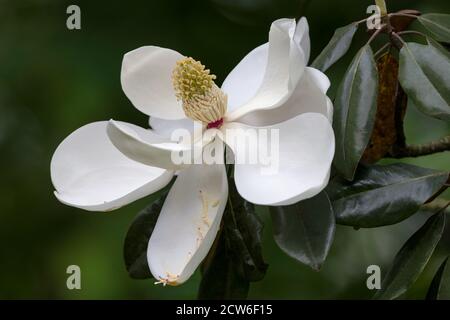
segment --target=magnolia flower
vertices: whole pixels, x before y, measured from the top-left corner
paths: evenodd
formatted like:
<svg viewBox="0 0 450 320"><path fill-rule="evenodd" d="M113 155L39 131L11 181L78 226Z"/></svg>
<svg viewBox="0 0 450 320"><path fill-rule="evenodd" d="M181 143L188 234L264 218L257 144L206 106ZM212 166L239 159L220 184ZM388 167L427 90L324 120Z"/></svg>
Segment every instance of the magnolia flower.
<svg viewBox="0 0 450 320"><path fill-rule="evenodd" d="M332 115L332 104L326 93L330 84L328 78L318 70L306 66L311 52L307 20L303 18L297 23L292 19L281 19L272 23L268 42L252 50L229 74L220 88L214 83L215 77L202 64L173 50L154 46L142 47L125 54L121 74L122 89L136 108L150 117L151 130L115 120L90 123L70 134L57 148L51 162L51 174L56 196L61 203L91 211L107 211L116 209L159 190L168 184L177 172L177 177L166 198L148 245L148 263L153 276L163 284L177 285L186 281L206 256L218 231L228 196L228 182L224 164L176 164L171 159L174 152L188 152L199 144L184 144L171 140L171 133L178 128L185 128L193 133L194 121L201 122L203 132L221 132L239 129L277 129L279 133L279 170L271 174L261 174L262 164L235 163L234 178L240 196L253 203L264 205L289 205L318 194L328 183L331 163L334 153L334 136L331 125ZM247 150L223 136L223 142L213 134L201 145L206 145L205 149L218 143L228 145L236 157Z"/></svg>

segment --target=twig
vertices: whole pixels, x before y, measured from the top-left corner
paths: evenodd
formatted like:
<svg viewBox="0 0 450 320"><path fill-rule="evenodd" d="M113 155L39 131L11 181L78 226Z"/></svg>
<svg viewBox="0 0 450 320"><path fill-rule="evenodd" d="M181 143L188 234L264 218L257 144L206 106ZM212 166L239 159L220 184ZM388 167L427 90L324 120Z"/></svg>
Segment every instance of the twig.
<svg viewBox="0 0 450 320"><path fill-rule="evenodd" d="M436 141L433 141L425 144L415 145L405 145L404 147L398 146L390 152L389 157L393 158L416 157L437 153L441 152L450 151L450 136L446 136Z"/></svg>

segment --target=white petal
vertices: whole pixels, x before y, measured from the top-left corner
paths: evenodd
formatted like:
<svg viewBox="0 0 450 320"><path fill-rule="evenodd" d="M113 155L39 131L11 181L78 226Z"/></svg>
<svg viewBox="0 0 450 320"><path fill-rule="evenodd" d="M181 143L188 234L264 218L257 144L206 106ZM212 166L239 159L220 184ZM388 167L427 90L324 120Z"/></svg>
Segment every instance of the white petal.
<svg viewBox="0 0 450 320"><path fill-rule="evenodd" d="M154 46L145 46L134 50L125 54L122 64L121 77L122 88L126 95L136 108L147 115L172 120L185 118L181 103L176 99L172 83L172 73L177 61L183 58L183 55L173 50Z"/></svg>
<svg viewBox="0 0 450 320"><path fill-rule="evenodd" d="M297 24L294 36L294 39L297 44L299 44L304 53L305 57L305 62L308 63L310 55L310 45L309 30L309 26L306 18L302 17Z"/></svg>
<svg viewBox="0 0 450 320"><path fill-rule="evenodd" d="M258 130L258 135L247 134L248 143L237 143L231 139L227 130L225 137L227 144L232 148L235 155L235 169L234 174L236 186L241 196L253 203L263 205L289 205L318 194L327 184L332 160L334 155L334 135L329 120L324 116L318 113L304 113L290 120L268 127L257 128L238 123L230 123L226 125L226 129ZM266 165L261 164L262 157L258 158L258 163L250 165L248 156L255 146L263 144L268 141L268 149L272 154L270 158L272 162L266 161ZM264 129L279 129L279 152L275 147L276 139L271 142L269 138L263 142L260 138ZM271 137L271 131L268 131L267 137ZM241 132L241 137L245 133Z"/></svg>
<svg viewBox="0 0 450 320"><path fill-rule="evenodd" d="M309 77L311 78L315 85L317 85L322 92L322 93L326 94L331 84L329 79L324 73L317 69L311 67L307 67L306 70Z"/></svg>
<svg viewBox="0 0 450 320"><path fill-rule="evenodd" d="M326 75L314 68L307 67L294 92L284 104L276 108L263 110L256 110L245 115L239 118L239 122L254 126L267 126L285 121L303 113L314 112L322 114L328 118L332 123L332 102L326 95L326 91L328 90L330 83Z"/></svg>
<svg viewBox="0 0 450 320"><path fill-rule="evenodd" d="M183 283L190 277L207 254L213 243L220 226L221 218L226 204L228 193L228 187L225 167L222 163L212 165L194 165L180 173L166 199L161 212L150 239L147 252L149 267L155 278L172 285L177 285Z"/></svg>
<svg viewBox="0 0 450 320"><path fill-rule="evenodd" d="M183 119L179 120L167 120L154 117L149 117L149 124L153 131L157 134L165 138L174 141L176 140L173 138L177 136L176 131L180 129L182 130L186 130L192 134L196 133L196 137L200 136L203 127L201 122L195 121L188 118Z"/></svg>
<svg viewBox="0 0 450 320"><path fill-rule="evenodd" d="M91 211L107 211L115 209L155 192L167 185L173 175L173 172L149 166L130 160L114 147L106 133L107 121L90 123L78 129L68 136L57 148L52 158L50 167L51 171L51 179L56 190L55 195L62 203Z"/></svg>
<svg viewBox="0 0 450 320"><path fill-rule="evenodd" d="M173 142L179 142L181 134L186 133L190 133L192 141L197 142L202 139L207 131L206 126L202 122L193 120L188 118L177 120L167 120L159 118L153 117L149 117L149 125L152 131L158 135ZM202 141L206 142L207 138Z"/></svg>
<svg viewBox="0 0 450 320"><path fill-rule="evenodd" d="M186 140L177 143L160 136L151 130L147 129L128 123L110 120L107 127L107 132L110 139L114 146L131 159L149 165L172 170L179 170L194 162L195 155L200 155L203 146L202 142L196 143L188 131L186 131ZM191 159L183 162L177 160L184 157ZM208 140L212 140L213 137Z"/></svg>
<svg viewBox="0 0 450 320"><path fill-rule="evenodd" d="M256 109L267 109L275 107L286 101L296 85L303 72L306 63L303 51L300 47L294 40L294 35L296 26L294 19L281 19L272 23L269 35L269 42L255 49L246 56L235 68L229 75L223 83L222 88L228 95L229 102L228 107L229 113L227 117L231 122L246 113Z"/></svg>
<svg viewBox="0 0 450 320"><path fill-rule="evenodd" d="M228 112L230 112L241 106L250 100L256 94L262 83L268 61L269 43L264 44L259 46L246 55L239 63L229 74L224 81L221 88L228 96Z"/></svg>

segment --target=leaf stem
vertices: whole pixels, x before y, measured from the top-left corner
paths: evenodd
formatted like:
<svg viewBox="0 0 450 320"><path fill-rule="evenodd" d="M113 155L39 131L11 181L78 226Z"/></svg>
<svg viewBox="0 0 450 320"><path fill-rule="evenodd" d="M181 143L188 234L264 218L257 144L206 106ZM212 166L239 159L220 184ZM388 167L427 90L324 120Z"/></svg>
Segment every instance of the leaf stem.
<svg viewBox="0 0 450 320"><path fill-rule="evenodd" d="M436 141L433 141L425 144L415 145L405 145L404 147L398 146L390 152L389 157L393 158L416 157L433 154L441 152L450 151L450 135L442 138Z"/></svg>
<svg viewBox="0 0 450 320"><path fill-rule="evenodd" d="M367 21L369 19L367 18L354 22L354 24L358 25L362 23Z"/></svg>
<svg viewBox="0 0 450 320"><path fill-rule="evenodd" d="M374 55L375 61L378 57L378 55L382 53L385 49L389 47L390 49L391 43L387 42L389 43L384 44L381 48L374 53Z"/></svg>
<svg viewBox="0 0 450 320"><path fill-rule="evenodd" d="M377 29L371 36L368 41L366 45L370 45L370 44L381 32L385 31L386 27L386 24L383 24L380 29Z"/></svg>
<svg viewBox="0 0 450 320"><path fill-rule="evenodd" d="M382 17L387 15L387 10L385 0L375 0L375 4L380 8L380 12Z"/></svg>

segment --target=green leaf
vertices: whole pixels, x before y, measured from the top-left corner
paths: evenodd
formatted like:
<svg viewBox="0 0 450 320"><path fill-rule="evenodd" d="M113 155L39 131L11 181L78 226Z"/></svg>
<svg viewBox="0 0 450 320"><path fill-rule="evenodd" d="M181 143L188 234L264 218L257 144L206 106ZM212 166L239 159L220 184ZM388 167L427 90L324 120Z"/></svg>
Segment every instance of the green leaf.
<svg viewBox="0 0 450 320"><path fill-rule="evenodd" d="M425 267L441 237L445 226L445 213L440 213L432 216L427 221L419 230L410 237L397 254L391 267L384 278L381 285L381 289L376 292L374 298L379 299L394 299L405 293L410 286L415 282Z"/></svg>
<svg viewBox="0 0 450 320"><path fill-rule="evenodd" d="M428 30L433 34L438 41L450 43L450 14L428 13L430 14L425 14L417 17L418 21Z"/></svg>
<svg viewBox="0 0 450 320"><path fill-rule="evenodd" d="M314 197L289 206L270 207L270 210L273 223L274 237L277 244L284 252L296 260L309 266L315 270L319 270L324 262L333 241L335 229L335 220L331 204L326 193L322 192Z"/></svg>
<svg viewBox="0 0 450 320"><path fill-rule="evenodd" d="M143 210L135 217L126 235L124 245L124 257L126 268L131 278L140 279L152 278L148 265L147 258L147 249L149 240L160 213L162 206L167 195L165 192L161 197Z"/></svg>
<svg viewBox="0 0 450 320"><path fill-rule="evenodd" d="M443 46L438 42L431 38L428 38L427 36L427 41L430 46L432 46L438 50L449 59L450 59L450 53L447 48L446 48Z"/></svg>
<svg viewBox="0 0 450 320"><path fill-rule="evenodd" d="M450 265L449 260L450 256L445 259L436 273L432 281L429 289L427 295L427 299L434 300L450 300Z"/></svg>
<svg viewBox="0 0 450 320"><path fill-rule="evenodd" d="M224 213L223 221L229 248L235 262L242 277L250 281L258 281L264 278L268 266L264 261L262 254L262 240L263 224L256 214L254 205L248 202L241 197L237 191L233 179L229 179L229 200Z"/></svg>
<svg viewBox="0 0 450 320"><path fill-rule="evenodd" d="M435 46L429 45L423 45L416 43L405 43L400 52L399 80L404 90L420 111L433 117L450 122L450 71L450 59L444 53Z"/></svg>
<svg viewBox="0 0 450 320"><path fill-rule="evenodd" d="M336 95L335 108L333 124L335 132L336 142L336 148L334 162L336 168L347 180L352 180L358 164L371 136L374 123L377 104L378 76L376 64L373 57L373 53L369 45L366 45L357 53L345 74Z"/></svg>
<svg viewBox="0 0 450 320"><path fill-rule="evenodd" d="M249 288L249 281L243 278L237 271L234 264L232 254L231 256L227 246L225 234L221 233L215 244L216 246L212 256L208 256L203 265L202 279L199 288L198 295L198 299L209 299L213 300L230 299L244 299L247 297Z"/></svg>
<svg viewBox="0 0 450 320"><path fill-rule="evenodd" d="M354 23L336 29L330 41L324 49L314 61L311 66L324 72L332 65L342 57L349 49L354 35L357 30L358 25Z"/></svg>
<svg viewBox="0 0 450 320"><path fill-rule="evenodd" d="M330 182L326 189L331 200L337 223L357 227L370 228L394 224L407 218L419 210L420 206L426 201L444 185L448 177L448 173L418 167L412 165L399 163L385 166L377 165L359 168L353 182L349 182L342 178L336 177Z"/></svg>
<svg viewBox="0 0 450 320"><path fill-rule="evenodd" d="M202 280L200 285L198 297L202 299L241 299L246 298L249 287L249 282L258 281L264 277L268 266L264 261L262 254L262 246L261 246L263 226L255 211L254 205L244 200L237 192L233 179L229 179L229 199L224 213L220 238L216 241L215 246L203 263L203 273Z"/></svg>

